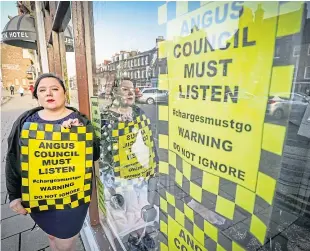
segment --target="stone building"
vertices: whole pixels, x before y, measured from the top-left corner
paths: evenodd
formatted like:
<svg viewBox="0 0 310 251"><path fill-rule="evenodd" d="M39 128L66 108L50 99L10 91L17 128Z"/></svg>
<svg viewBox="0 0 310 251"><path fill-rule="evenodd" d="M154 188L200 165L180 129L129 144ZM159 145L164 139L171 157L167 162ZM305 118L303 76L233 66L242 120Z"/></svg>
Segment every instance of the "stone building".
<svg viewBox="0 0 310 251"><path fill-rule="evenodd" d="M150 87L157 87L158 83L158 75L161 67L159 63L157 58L158 48L157 43L164 40L163 37L158 37L156 40L156 46L149 50L143 52L135 51L121 51L117 53L112 56L111 60L106 60L102 63L97 65L96 70L96 78L95 83L98 87L99 95L108 98L110 89L112 84L115 77L128 77L134 82L135 86L139 88Z"/></svg>
<svg viewBox="0 0 310 251"><path fill-rule="evenodd" d="M28 89L30 84L33 84L35 77L35 68L32 66L33 64L31 52L27 49L25 49L1 43L1 63L2 61L1 67L3 86L4 88L8 88L9 86L14 85L16 91L22 85L24 89Z"/></svg>

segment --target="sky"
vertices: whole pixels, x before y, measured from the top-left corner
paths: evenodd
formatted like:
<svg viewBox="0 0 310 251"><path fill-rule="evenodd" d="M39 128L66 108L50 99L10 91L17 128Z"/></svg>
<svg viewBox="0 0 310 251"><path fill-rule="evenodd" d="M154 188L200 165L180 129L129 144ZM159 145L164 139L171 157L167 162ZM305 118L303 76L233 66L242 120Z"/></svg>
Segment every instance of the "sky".
<svg viewBox="0 0 310 251"><path fill-rule="evenodd" d="M159 26L157 22L158 16L157 11L159 6L163 5L165 2L153 1L155 2L112 2L107 1L103 2L94 2L93 10L94 16L94 29L95 39L96 61L97 63L101 63L105 59L110 59L112 55L122 50L136 50L145 51L154 48L156 45L156 38L159 36L165 36L166 29L165 25Z"/></svg>
<svg viewBox="0 0 310 251"><path fill-rule="evenodd" d="M143 51L151 49L156 46L156 38L159 36L165 36L166 29L165 25L159 26L157 22L158 13L157 15L158 7L164 4L166 2L156 1L122 2L115 1L94 1L93 5L94 30L95 38L96 64L102 63L106 59L111 59L112 55L122 50L138 50ZM8 2L1 2L1 33L4 27L9 20L7 17L9 15L13 16L17 15L16 2L12 1ZM68 57L68 61L72 62L72 52Z"/></svg>
<svg viewBox="0 0 310 251"><path fill-rule="evenodd" d="M11 1L5 2L1 1L0 3L1 15L1 32L2 32L5 26L9 20L8 17L8 15L15 17L18 13L16 5L16 1Z"/></svg>

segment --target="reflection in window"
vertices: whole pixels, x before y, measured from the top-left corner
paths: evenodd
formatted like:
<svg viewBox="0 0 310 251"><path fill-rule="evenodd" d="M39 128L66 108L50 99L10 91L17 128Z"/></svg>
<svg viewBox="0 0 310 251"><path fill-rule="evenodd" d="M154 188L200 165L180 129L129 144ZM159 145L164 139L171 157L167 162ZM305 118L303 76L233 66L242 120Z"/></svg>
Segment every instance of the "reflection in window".
<svg viewBox="0 0 310 251"><path fill-rule="evenodd" d="M298 57L300 55L300 51L301 47L299 46L295 46L293 50L293 57Z"/></svg>
<svg viewBox="0 0 310 251"><path fill-rule="evenodd" d="M310 66L306 66L308 67L305 67L304 79L310 79Z"/></svg>
<svg viewBox="0 0 310 251"><path fill-rule="evenodd" d="M275 52L275 56L273 57L277 58L280 58L280 46L276 46Z"/></svg>

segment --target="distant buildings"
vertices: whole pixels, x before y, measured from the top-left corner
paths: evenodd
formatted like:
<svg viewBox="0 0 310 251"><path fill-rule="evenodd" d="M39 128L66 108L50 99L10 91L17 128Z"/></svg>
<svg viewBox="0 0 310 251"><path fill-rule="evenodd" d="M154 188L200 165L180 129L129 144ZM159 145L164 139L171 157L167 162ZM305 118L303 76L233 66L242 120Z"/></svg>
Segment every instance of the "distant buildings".
<svg viewBox="0 0 310 251"><path fill-rule="evenodd" d="M134 83L138 87L156 87L158 83L159 66L157 56L158 49L157 47L157 43L164 40L163 37L158 37L156 40L156 45L153 49L146 51L142 52L136 51L121 51L112 56L111 60L106 60L102 63L97 66L96 75L96 79L95 84L98 85L98 89L99 93L105 92L107 87L109 89L110 85L112 85L113 79L116 77L129 77Z"/></svg>
<svg viewBox="0 0 310 251"><path fill-rule="evenodd" d="M36 69L34 65L34 56L29 50L1 43L1 55L2 60L1 64L2 80L2 84L4 88L8 88L9 86L14 85L16 90L21 86L24 88L28 89L30 84L34 84L34 81L36 77Z"/></svg>

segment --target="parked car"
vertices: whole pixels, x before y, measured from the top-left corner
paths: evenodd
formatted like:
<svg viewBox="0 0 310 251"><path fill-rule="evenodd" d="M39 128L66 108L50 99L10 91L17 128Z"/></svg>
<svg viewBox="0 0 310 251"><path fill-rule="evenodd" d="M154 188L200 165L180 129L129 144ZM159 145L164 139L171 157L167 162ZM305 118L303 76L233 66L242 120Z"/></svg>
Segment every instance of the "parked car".
<svg viewBox="0 0 310 251"><path fill-rule="evenodd" d="M308 97L306 95L298 93L292 93L290 98L286 97L291 95L284 95L280 93L274 96L269 97L267 108L267 114L273 117L278 120L288 116L288 115L290 111L290 119L297 120L302 117L304 113L306 108L310 101ZM290 110L290 105L291 107L291 111Z"/></svg>
<svg viewBox="0 0 310 251"><path fill-rule="evenodd" d="M141 91L142 95L142 96L137 99L138 102L143 103L152 104L156 102L167 102L168 100L168 91L162 90L158 90L158 88L146 88Z"/></svg>

